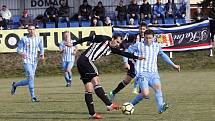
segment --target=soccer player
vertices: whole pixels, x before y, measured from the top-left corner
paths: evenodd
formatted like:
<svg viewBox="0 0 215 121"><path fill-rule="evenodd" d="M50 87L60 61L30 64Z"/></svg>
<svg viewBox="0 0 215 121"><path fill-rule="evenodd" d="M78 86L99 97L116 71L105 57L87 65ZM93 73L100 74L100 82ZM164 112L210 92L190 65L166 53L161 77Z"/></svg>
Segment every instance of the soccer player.
<svg viewBox="0 0 215 121"><path fill-rule="evenodd" d="M89 112L90 118L95 119L99 119L103 118L101 114L95 112L94 108L94 104L92 95L93 89L95 93L103 102L104 102L107 107L108 112L109 111L114 110L118 110L119 106L115 103L110 101L104 91L103 88L100 83L99 74L97 69L93 62L97 60L103 56L108 55L111 53L120 55L135 59L144 59L143 57L139 57L134 55L127 52L124 52L119 49L118 49L121 43L122 43L122 39L119 35L114 35L112 38L108 36L100 35L94 35L94 36L81 39L75 43L74 44L74 45L82 43L86 41L88 41L92 42L91 46L81 54L77 61L77 67L80 74L85 87L85 101Z"/></svg>
<svg viewBox="0 0 215 121"><path fill-rule="evenodd" d="M43 42L41 38L37 36L36 35L35 26L32 24L31 23L28 27L28 35L21 38L21 39L18 44L17 53L22 56L22 61L24 69L26 76L26 80L23 80L18 82L14 82L12 83L11 94L14 95L17 87L21 86L25 86L28 85L31 97L31 101L34 102L39 102L39 101L35 95L34 88L34 78L37 65L38 59L37 61L38 51L38 47L40 50L40 59L43 60L44 60L44 51Z"/></svg>
<svg viewBox="0 0 215 121"><path fill-rule="evenodd" d="M162 51L161 46L161 45L154 40L154 35L153 31L148 29L148 30L145 31L145 38L144 43L142 42L137 43L129 48L128 51L129 52L134 53L132 52L136 52L138 56L140 55L145 57L145 59L140 61L135 65L136 70L139 70L136 76L137 79L140 87L141 89L141 93L134 98L134 99L130 101L133 105L135 105L140 102L143 98L149 96L149 87L153 88L153 89L155 93L155 97L157 105L158 111L160 113L164 112L168 107L168 106L164 101L162 93L161 86L160 78L158 73L157 64L157 56L160 55L164 61L171 65L174 68L179 72L180 70L180 66L173 63L167 55Z"/></svg>
<svg viewBox="0 0 215 121"><path fill-rule="evenodd" d="M118 85L115 89L109 92L108 95L109 98L112 102L114 99L116 94L122 90L126 85L128 85L135 76L135 70L134 61L132 61L125 57L123 57L124 67L125 68L127 69L127 74L124 78ZM139 27L139 33L136 37L135 41L131 40L124 40L122 48L126 51L127 51L128 47L129 47L136 43L136 42L143 41L144 36L144 32L146 31L148 27L146 23L144 22L142 22ZM134 92L136 93L137 92L137 88L138 87L134 88Z"/></svg>
<svg viewBox="0 0 215 121"><path fill-rule="evenodd" d="M63 36L64 40L60 43L59 47L60 51L62 54L62 65L64 72L64 77L66 81L66 87L70 87L72 82L72 73L71 71L73 67L75 60L75 55L77 51L77 47L72 45L74 44L72 43L76 42L75 40L71 40L70 32L69 31L65 31L63 34Z"/></svg>

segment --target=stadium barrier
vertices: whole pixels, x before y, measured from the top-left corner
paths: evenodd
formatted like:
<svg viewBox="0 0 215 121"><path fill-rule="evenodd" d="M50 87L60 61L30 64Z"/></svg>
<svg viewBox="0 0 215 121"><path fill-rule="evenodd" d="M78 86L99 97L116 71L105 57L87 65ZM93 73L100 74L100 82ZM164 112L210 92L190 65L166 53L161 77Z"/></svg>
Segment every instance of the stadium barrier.
<svg viewBox="0 0 215 121"><path fill-rule="evenodd" d="M39 36L43 39L45 49L48 50L59 50L58 48L59 44L62 40L62 35L64 31L70 31L72 36L72 39L78 40L78 39L96 34L99 35L99 34L104 35L112 36L112 27L108 26L109 27L81 27L63 28L57 28L41 29L37 29L36 31ZM22 37L27 34L27 30L25 29L21 29L17 30L8 30L0 31L0 53L15 52L16 52L17 45L21 38ZM86 49L89 45L89 43L84 43L80 45L78 45L79 50L80 49Z"/></svg>

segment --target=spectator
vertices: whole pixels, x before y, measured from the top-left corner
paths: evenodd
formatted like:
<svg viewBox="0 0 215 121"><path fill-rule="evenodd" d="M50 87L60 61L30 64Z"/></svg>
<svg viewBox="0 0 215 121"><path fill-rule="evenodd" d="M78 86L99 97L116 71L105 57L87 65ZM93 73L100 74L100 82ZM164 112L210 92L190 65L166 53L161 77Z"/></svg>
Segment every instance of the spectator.
<svg viewBox="0 0 215 121"><path fill-rule="evenodd" d="M211 38L214 43L215 28L215 2L213 2L210 7L210 11L209 15L210 21L210 26Z"/></svg>
<svg viewBox="0 0 215 121"><path fill-rule="evenodd" d="M59 9L59 18L61 21L62 22L69 22L70 14L70 9L67 2L66 1L62 1L61 4L60 8Z"/></svg>
<svg viewBox="0 0 215 121"><path fill-rule="evenodd" d="M185 18L186 14L186 4L185 0L182 0L182 2L178 12L177 15L178 18Z"/></svg>
<svg viewBox="0 0 215 121"><path fill-rule="evenodd" d="M140 21L140 17L139 12L140 14L139 10L139 6L137 5L137 1L135 0L131 0L131 4L129 4L127 10L128 14L127 15L127 22L129 23L130 18L133 18L134 20L138 20L138 23Z"/></svg>
<svg viewBox="0 0 215 121"><path fill-rule="evenodd" d="M162 3L161 4L161 0L157 0L157 2L153 7L153 18L155 22L153 23L159 23L157 22L159 17L160 18L162 19L162 24L165 24L165 20L164 22L165 16L165 9Z"/></svg>
<svg viewBox="0 0 215 121"><path fill-rule="evenodd" d="M127 14L127 10L125 5L123 5L123 0L120 0L119 4L115 10L117 13L117 20L122 21L126 20Z"/></svg>
<svg viewBox="0 0 215 121"><path fill-rule="evenodd" d="M204 20L205 17L204 16L200 7L198 7L196 13L194 15L194 20L197 22Z"/></svg>
<svg viewBox="0 0 215 121"><path fill-rule="evenodd" d="M92 6L88 5L88 1L87 0L83 0L83 4L81 6L80 4L78 17L79 21L79 26L81 26L82 19L83 20L91 20L92 12Z"/></svg>
<svg viewBox="0 0 215 121"><path fill-rule="evenodd" d="M111 22L110 17L106 17L103 25L106 26L112 26Z"/></svg>
<svg viewBox="0 0 215 121"><path fill-rule="evenodd" d="M98 20L98 18L94 17L91 19L91 25L89 26L93 27L100 26Z"/></svg>
<svg viewBox="0 0 215 121"><path fill-rule="evenodd" d="M0 30L6 30L7 28L7 24L5 19L0 15Z"/></svg>
<svg viewBox="0 0 215 121"><path fill-rule="evenodd" d="M93 16L98 18L98 20L104 21L105 17L105 9L101 1L99 1L97 5L97 6L94 7L93 12Z"/></svg>
<svg viewBox="0 0 215 121"><path fill-rule="evenodd" d="M170 1L172 0L168 0L168 1L165 5L165 10L166 12L165 13L167 18L173 18L174 19L174 23L176 23L175 16L176 15L178 10L177 11L176 3L175 5L174 0Z"/></svg>
<svg viewBox="0 0 215 121"><path fill-rule="evenodd" d="M59 18L58 14L58 10L55 6L54 8L54 4L55 3L51 2L49 3L50 7L48 7L45 11L44 15L47 21L51 22L55 22L55 26L57 27L58 21L58 16Z"/></svg>
<svg viewBox="0 0 215 121"><path fill-rule="evenodd" d="M143 0L143 3L140 8L141 21L145 21L145 19L149 19L152 20L151 17L151 6L147 0ZM152 22L152 21L151 20L151 22Z"/></svg>
<svg viewBox="0 0 215 121"><path fill-rule="evenodd" d="M10 19L12 15L11 14L10 10L5 6L7 5L3 5L1 10L0 13L5 20L7 24L9 24Z"/></svg>
<svg viewBox="0 0 215 121"><path fill-rule="evenodd" d="M23 29L28 28L28 25L33 23L33 21L31 17L30 17L27 9L24 9L22 17L20 19L20 27L18 28Z"/></svg>

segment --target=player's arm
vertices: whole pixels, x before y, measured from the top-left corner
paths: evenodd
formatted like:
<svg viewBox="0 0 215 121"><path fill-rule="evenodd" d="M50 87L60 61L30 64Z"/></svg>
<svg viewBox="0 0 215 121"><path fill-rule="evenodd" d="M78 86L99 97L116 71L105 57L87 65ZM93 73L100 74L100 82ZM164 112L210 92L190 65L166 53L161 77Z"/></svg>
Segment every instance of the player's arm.
<svg viewBox="0 0 215 121"><path fill-rule="evenodd" d="M116 48L111 48L111 52L114 54L116 54L129 58L143 60L141 59L146 59L143 57L135 56L134 54L127 52L125 52Z"/></svg>
<svg viewBox="0 0 215 121"><path fill-rule="evenodd" d="M168 64L173 66L173 68L175 68L179 73L180 71L180 66L175 64L175 63L171 61L171 60L168 56L168 55L163 52L162 49L160 49L159 54L164 61L168 63Z"/></svg>
<svg viewBox="0 0 215 121"><path fill-rule="evenodd" d="M40 40L39 44L40 54L40 59L44 60L44 47L43 42L41 38L39 38Z"/></svg>
<svg viewBox="0 0 215 121"><path fill-rule="evenodd" d="M59 45L60 54L61 53L63 53L64 49L64 45L62 41Z"/></svg>
<svg viewBox="0 0 215 121"><path fill-rule="evenodd" d="M98 43L104 41L111 40L112 38L108 36L102 35L95 35L93 36L87 37L80 39L76 42L73 43L73 47L74 46L78 44L82 44L83 42L87 42Z"/></svg>
<svg viewBox="0 0 215 121"><path fill-rule="evenodd" d="M23 59L27 58L27 56L25 52L24 51L25 42L24 44L24 38L20 38L22 39L18 42L17 53L21 55Z"/></svg>

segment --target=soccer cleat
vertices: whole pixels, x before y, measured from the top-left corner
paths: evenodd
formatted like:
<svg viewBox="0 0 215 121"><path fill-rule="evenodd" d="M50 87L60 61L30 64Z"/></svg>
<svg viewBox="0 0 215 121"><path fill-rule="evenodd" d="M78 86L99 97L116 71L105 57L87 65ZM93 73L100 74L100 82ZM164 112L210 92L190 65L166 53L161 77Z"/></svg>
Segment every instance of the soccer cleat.
<svg viewBox="0 0 215 121"><path fill-rule="evenodd" d="M14 95L16 90L15 82L12 82L11 91L11 95Z"/></svg>
<svg viewBox="0 0 215 121"><path fill-rule="evenodd" d="M114 102L111 102L113 103L109 106L107 106L107 111L118 110L119 110L120 107L118 106L119 105Z"/></svg>
<svg viewBox="0 0 215 121"><path fill-rule="evenodd" d="M158 113L161 114L166 111L169 107L168 104L164 103L161 109Z"/></svg>
<svg viewBox="0 0 215 121"><path fill-rule="evenodd" d="M33 102L41 102L35 97L34 97L30 100Z"/></svg>
<svg viewBox="0 0 215 121"><path fill-rule="evenodd" d="M66 86L67 87L71 87L71 83L67 83Z"/></svg>
<svg viewBox="0 0 215 121"><path fill-rule="evenodd" d="M114 93L113 95L113 91L112 91L108 93L108 97L111 102L114 101L115 95Z"/></svg>
<svg viewBox="0 0 215 121"><path fill-rule="evenodd" d="M95 115L90 115L89 119L103 119L102 115L98 113L93 114Z"/></svg>

